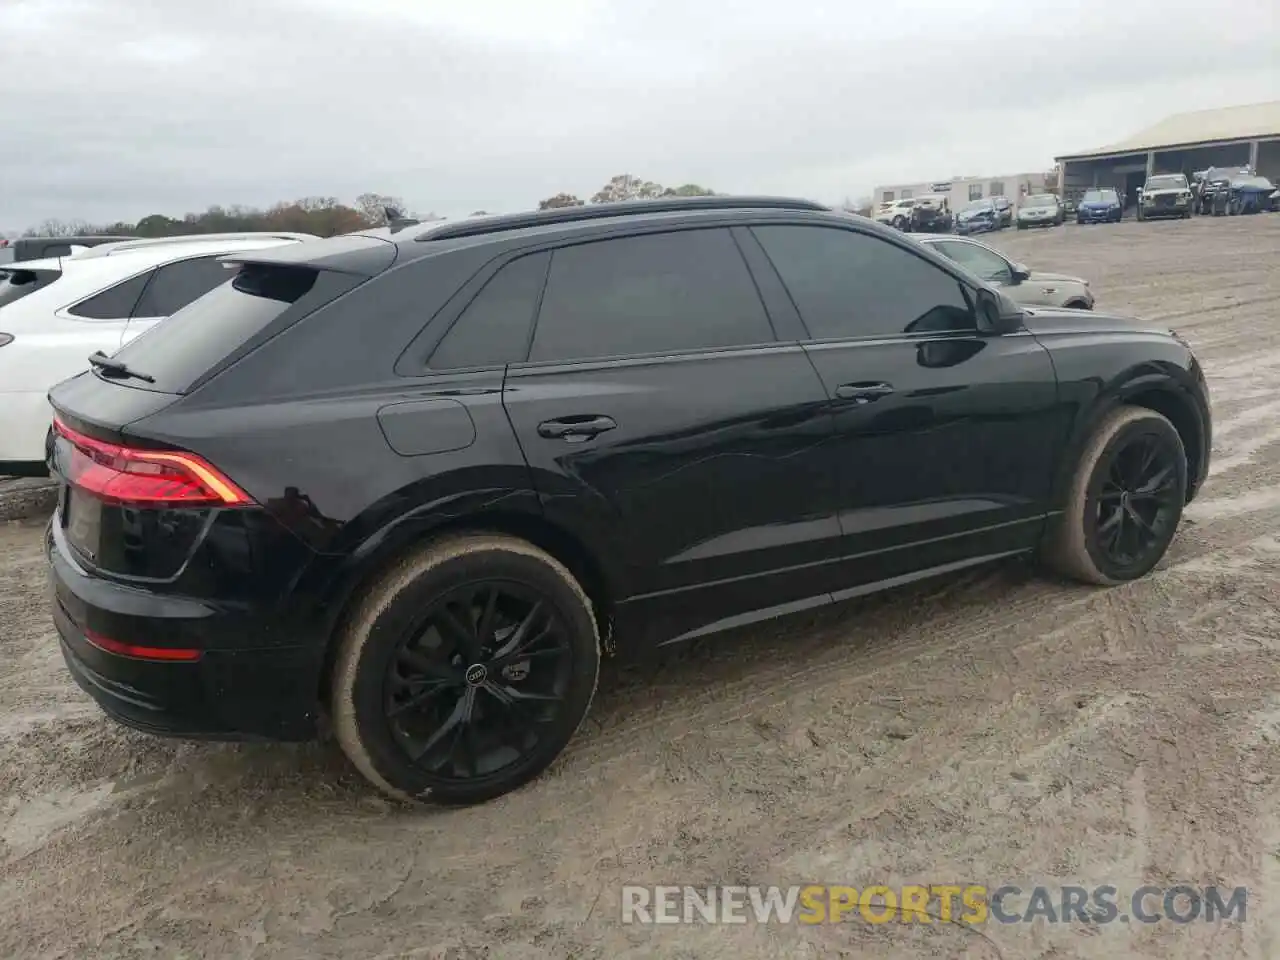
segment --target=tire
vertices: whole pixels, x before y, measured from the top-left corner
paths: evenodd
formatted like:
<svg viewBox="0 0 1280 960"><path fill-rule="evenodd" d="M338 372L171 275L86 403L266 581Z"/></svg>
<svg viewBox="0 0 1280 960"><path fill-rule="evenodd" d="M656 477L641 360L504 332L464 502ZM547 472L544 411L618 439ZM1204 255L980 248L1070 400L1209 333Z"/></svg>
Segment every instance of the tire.
<svg viewBox="0 0 1280 960"><path fill-rule="evenodd" d="M571 573L550 555L523 540L499 534L474 533L449 537L408 555L374 583L343 624L333 674L331 705L335 735L346 756L375 787L394 799L459 804L481 803L513 790L541 774L565 748L585 718L596 689L600 660L599 634L590 601ZM490 642L463 657L464 646L439 624L461 625L470 611L469 646L482 633ZM445 758L430 769L409 758L423 743L427 763L442 751ZM522 624L536 636L519 639ZM493 629L479 630L486 618Z"/></svg>
<svg viewBox="0 0 1280 960"><path fill-rule="evenodd" d="M906 227L906 220L902 217L898 216L892 222L892 224L897 230L904 231Z"/></svg>
<svg viewBox="0 0 1280 960"><path fill-rule="evenodd" d="M1187 456L1177 431L1166 418L1150 409L1124 405L1106 414L1084 448L1072 478L1062 515L1054 522L1041 554L1044 564L1057 573L1090 584L1109 586L1131 581L1148 573L1163 557L1178 527L1185 501L1187 474ZM1159 482L1160 499L1144 493L1143 499L1118 498L1105 488L1113 485L1113 468L1129 471L1142 459L1143 444L1150 443L1160 452L1152 469L1154 478L1167 469L1167 476ZM1116 543L1122 548L1126 530L1136 531L1140 543L1143 537L1142 526L1132 518L1134 511L1147 525L1151 539L1125 558L1107 550L1107 525L1116 530ZM1155 482L1150 480L1136 487L1139 491ZM1122 516L1118 523L1111 521L1117 511ZM1141 511L1151 510L1151 516L1143 518Z"/></svg>

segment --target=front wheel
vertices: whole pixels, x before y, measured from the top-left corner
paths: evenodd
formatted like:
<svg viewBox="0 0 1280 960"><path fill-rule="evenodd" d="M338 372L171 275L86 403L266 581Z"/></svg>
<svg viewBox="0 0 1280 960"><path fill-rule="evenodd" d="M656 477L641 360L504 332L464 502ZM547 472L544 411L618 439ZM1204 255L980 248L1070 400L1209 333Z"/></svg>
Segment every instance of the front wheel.
<svg viewBox="0 0 1280 960"><path fill-rule="evenodd" d="M551 556L527 542L507 536L479 533L450 537L409 555L380 578L345 623L333 675L331 702L335 732L342 749L364 776L385 793L399 800L427 799L450 804L477 803L505 794L537 776L561 753L586 715L596 687L600 658L598 631L589 600L572 574Z"/></svg>
<svg viewBox="0 0 1280 960"><path fill-rule="evenodd" d="M1180 522L1187 484L1187 458L1180 436L1170 422L1154 410L1123 405L1105 416L1086 446L1075 469L1064 510L1049 535L1042 555L1046 565L1061 574L1091 584L1114 585L1139 578L1149 572L1163 557Z"/></svg>

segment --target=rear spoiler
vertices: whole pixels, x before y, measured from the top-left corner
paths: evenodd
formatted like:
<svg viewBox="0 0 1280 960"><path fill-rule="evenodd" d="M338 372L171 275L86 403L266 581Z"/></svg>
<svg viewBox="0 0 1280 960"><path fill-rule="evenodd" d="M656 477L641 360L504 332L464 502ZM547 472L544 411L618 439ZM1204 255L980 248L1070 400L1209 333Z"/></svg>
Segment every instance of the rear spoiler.
<svg viewBox="0 0 1280 960"><path fill-rule="evenodd" d="M380 274L393 264L398 254L396 243L377 237L360 234L349 234L323 240L231 253L219 258L222 263L304 268L353 275L368 278Z"/></svg>

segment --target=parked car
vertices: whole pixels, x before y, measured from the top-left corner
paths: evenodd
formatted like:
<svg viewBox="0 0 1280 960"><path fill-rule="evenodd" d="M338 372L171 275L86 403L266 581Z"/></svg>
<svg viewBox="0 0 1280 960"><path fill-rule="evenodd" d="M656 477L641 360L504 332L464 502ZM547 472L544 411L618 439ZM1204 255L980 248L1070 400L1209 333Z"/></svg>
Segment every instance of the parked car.
<svg viewBox="0 0 1280 960"><path fill-rule="evenodd" d="M1027 197L1018 208L1016 222L1017 230L1031 227L1054 226L1061 225L1065 218L1065 212L1057 196L1053 194L1041 194Z"/></svg>
<svg viewBox="0 0 1280 960"><path fill-rule="evenodd" d="M1144 220L1167 217L1189 218L1192 214L1192 195L1191 188L1184 173L1155 175L1148 178L1139 194L1139 201L1137 211L1137 220Z"/></svg>
<svg viewBox="0 0 1280 960"><path fill-rule="evenodd" d="M955 229L958 234L964 235L1001 229L1003 222L999 211L991 198L970 201L958 211L955 221Z"/></svg>
<svg viewBox="0 0 1280 960"><path fill-rule="evenodd" d="M1001 196L995 196L991 198L995 206L1000 218L1000 225L1003 227L1012 226L1014 218L1014 208L1012 203L1007 197Z"/></svg>
<svg viewBox="0 0 1280 960"><path fill-rule="evenodd" d="M898 229L904 231L909 228L911 215L917 203L917 199L911 198L897 200L884 209L877 211L875 218L878 222L893 226Z"/></svg>
<svg viewBox="0 0 1280 960"><path fill-rule="evenodd" d="M801 201L708 196L582 207L365 233L232 255L238 276L50 394L57 416L50 457L60 496L47 536L55 621L71 676L112 715L150 732L217 738L307 739L327 711L338 741L369 781L392 796L472 803L502 794L539 775L566 746L590 708L602 654L685 640L1008 556L1038 555L1054 570L1093 584L1119 584L1145 575L1161 558L1206 474L1212 437L1204 376L1188 345L1154 325L1049 308L1026 310L949 259L887 227Z"/></svg>
<svg viewBox="0 0 1280 960"><path fill-rule="evenodd" d="M1087 280L1067 275L1036 271L1019 262L1012 261L991 247L971 238L912 235L914 239L954 261L979 279L997 286L1015 302L1025 305L1040 305L1078 309L1093 309L1095 301Z"/></svg>
<svg viewBox="0 0 1280 960"><path fill-rule="evenodd" d="M1122 218L1121 200L1117 191L1113 188L1096 188L1086 190L1077 208L1076 217L1078 224L1105 222L1121 222Z"/></svg>
<svg viewBox="0 0 1280 960"><path fill-rule="evenodd" d="M1227 206L1227 211L1230 215L1253 214L1271 210L1276 189L1273 183L1266 177L1241 175L1230 179Z"/></svg>
<svg viewBox="0 0 1280 960"><path fill-rule="evenodd" d="M948 198L942 195L930 195L919 198L912 210L909 218L908 229L913 232L938 233L951 233L954 223Z"/></svg>
<svg viewBox="0 0 1280 960"><path fill-rule="evenodd" d="M1194 175L1196 179L1196 187L1194 199L1196 212L1202 215L1226 215L1230 204L1231 184L1232 178L1253 176L1255 171L1248 165L1227 167L1211 167Z"/></svg>
<svg viewBox="0 0 1280 960"><path fill-rule="evenodd" d="M95 235L89 236L44 237L24 237L7 241L0 240L0 245L10 254L4 262L19 262L31 260L70 256L75 250L92 248L100 245L136 239L123 236L109 236Z"/></svg>
<svg viewBox="0 0 1280 960"><path fill-rule="evenodd" d="M110 354L169 315L230 278L230 272L217 258L226 254L315 238L305 234L253 234L208 235L114 242L58 258L20 261L0 267L0 381L4 401L0 408L0 475L37 475L45 472L46 438L51 422L51 411L45 395L54 384L89 367L91 353Z"/></svg>

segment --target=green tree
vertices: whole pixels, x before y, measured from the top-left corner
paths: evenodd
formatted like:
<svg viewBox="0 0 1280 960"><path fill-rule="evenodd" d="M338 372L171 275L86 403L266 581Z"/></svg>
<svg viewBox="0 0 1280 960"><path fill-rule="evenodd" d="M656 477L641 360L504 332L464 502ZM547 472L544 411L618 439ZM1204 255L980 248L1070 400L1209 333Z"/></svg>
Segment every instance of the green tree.
<svg viewBox="0 0 1280 960"><path fill-rule="evenodd" d="M582 206L585 204L577 196L562 192L538 202L538 209L543 210Z"/></svg>

